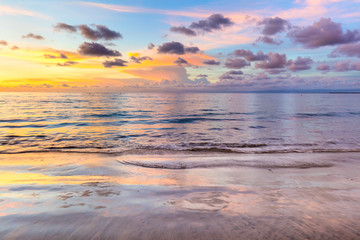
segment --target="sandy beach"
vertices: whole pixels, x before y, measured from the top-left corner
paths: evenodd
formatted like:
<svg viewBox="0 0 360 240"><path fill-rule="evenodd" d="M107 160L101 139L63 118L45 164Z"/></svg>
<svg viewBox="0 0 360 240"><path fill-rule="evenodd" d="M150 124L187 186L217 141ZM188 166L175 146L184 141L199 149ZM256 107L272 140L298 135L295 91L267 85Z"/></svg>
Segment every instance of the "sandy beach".
<svg viewBox="0 0 360 240"><path fill-rule="evenodd" d="M0 155L0 231L1 239L360 239L360 209L357 205L360 201L359 168L360 153L300 153L278 154L247 154L171 153L164 151L145 155L136 153L126 155L69 153L40 153L6 154Z"/></svg>

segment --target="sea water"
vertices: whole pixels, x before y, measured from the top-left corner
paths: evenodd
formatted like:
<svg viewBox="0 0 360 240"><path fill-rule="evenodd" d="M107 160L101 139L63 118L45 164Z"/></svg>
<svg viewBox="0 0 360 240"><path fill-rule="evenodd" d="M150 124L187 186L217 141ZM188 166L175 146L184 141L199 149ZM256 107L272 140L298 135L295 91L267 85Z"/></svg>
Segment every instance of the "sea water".
<svg viewBox="0 0 360 240"><path fill-rule="evenodd" d="M0 153L49 152L79 152L124 153L134 151L146 153L153 150L258 153L306 152L337 152L360 151L360 94L301 94L249 93L91 93L0 93Z"/></svg>

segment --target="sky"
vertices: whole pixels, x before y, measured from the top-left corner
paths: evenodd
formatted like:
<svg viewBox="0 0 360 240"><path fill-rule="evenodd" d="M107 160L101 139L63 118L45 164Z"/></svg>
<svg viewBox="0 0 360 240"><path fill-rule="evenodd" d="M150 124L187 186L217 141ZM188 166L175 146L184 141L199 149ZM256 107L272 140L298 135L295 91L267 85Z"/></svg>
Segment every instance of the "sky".
<svg viewBox="0 0 360 240"><path fill-rule="evenodd" d="M274 0L270 2L256 0L250 1L228 0L218 1L202 0L198 1L128 0L119 1L109 0L105 1L33 0L22 1L14 0L1 0L0 8L0 91L87 92L259 92L360 91L360 28L358 21L360 14L360 0L298 0L292 1Z"/></svg>

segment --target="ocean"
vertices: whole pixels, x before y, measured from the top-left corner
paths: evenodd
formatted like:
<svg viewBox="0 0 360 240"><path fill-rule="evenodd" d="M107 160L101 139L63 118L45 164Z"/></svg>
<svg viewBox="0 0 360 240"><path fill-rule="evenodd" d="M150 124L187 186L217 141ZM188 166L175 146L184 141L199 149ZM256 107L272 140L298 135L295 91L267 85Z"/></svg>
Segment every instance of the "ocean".
<svg viewBox="0 0 360 240"><path fill-rule="evenodd" d="M322 94L224 93L175 94L123 93L0 93L0 153L47 152L82 152L121 153L135 151L161 150L176 151L201 151L251 153L306 152L360 151L360 94Z"/></svg>
<svg viewBox="0 0 360 240"><path fill-rule="evenodd" d="M0 239L62 239L180 239L360 239L360 177L360 94L211 93L0 93Z"/></svg>

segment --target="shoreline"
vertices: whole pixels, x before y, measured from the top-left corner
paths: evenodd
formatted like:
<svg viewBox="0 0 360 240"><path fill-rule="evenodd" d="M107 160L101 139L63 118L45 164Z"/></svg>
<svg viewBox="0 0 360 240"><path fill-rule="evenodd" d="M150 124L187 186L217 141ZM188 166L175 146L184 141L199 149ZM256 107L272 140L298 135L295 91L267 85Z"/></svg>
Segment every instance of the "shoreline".
<svg viewBox="0 0 360 240"><path fill-rule="evenodd" d="M358 176L360 157L360 153L299 153L277 154L227 154L129 155L121 156L98 154L59 153L26 153L22 154L0 154L0 169L2 176L0 183L0 233L3 239L253 239L360 239L360 211L357 206L360 201L360 180ZM211 165L206 167L174 169L164 168L150 168L119 163L118 161L130 161L138 163L172 165L181 163L190 166L205 162ZM234 166L233 162L242 163L256 162L255 166ZM332 165L300 167L304 164L313 162ZM210 164L217 161L223 163L227 161L233 164L216 166ZM272 163L264 167L263 162Z"/></svg>

